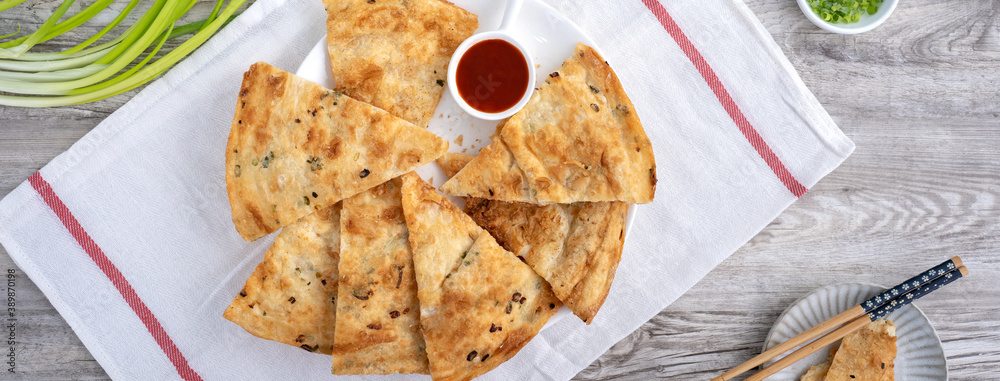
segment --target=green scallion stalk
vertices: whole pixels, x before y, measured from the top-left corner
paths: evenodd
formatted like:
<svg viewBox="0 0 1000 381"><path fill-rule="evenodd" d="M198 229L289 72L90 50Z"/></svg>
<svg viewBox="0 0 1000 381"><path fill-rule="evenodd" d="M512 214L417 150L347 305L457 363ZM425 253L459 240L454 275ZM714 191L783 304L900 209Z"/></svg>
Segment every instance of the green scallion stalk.
<svg viewBox="0 0 1000 381"><path fill-rule="evenodd" d="M0 36L0 39L3 39L11 37L20 33L21 27L19 23L16 31L9 34Z"/></svg>
<svg viewBox="0 0 1000 381"><path fill-rule="evenodd" d="M92 4L77 14L72 16L66 20L55 24L50 31L40 38L36 43L44 42L59 35L63 34L87 21L104 9L108 7L114 0L101 0ZM0 43L0 47L4 48L8 48L17 44L21 44L26 37L22 37L21 39Z"/></svg>
<svg viewBox="0 0 1000 381"><path fill-rule="evenodd" d="M0 12L9 9L22 3L27 0L2 0L4 1L0 1Z"/></svg>
<svg viewBox="0 0 1000 381"><path fill-rule="evenodd" d="M101 65L93 65L89 66L54 71L34 72L0 71L0 79L37 83L45 83L67 81L86 77L92 75L106 67Z"/></svg>
<svg viewBox="0 0 1000 381"><path fill-rule="evenodd" d="M126 79L146 65L159 51L162 47L164 43L168 40L173 28L172 24L169 29L163 33L159 43L148 53L147 53L145 58L130 69L124 73L108 80L97 84L75 89L66 94L80 94L104 88L110 87L117 83L121 82Z"/></svg>
<svg viewBox="0 0 1000 381"><path fill-rule="evenodd" d="M32 34L13 40L0 43L0 93L0 104L24 107L51 107L92 102L120 94L140 86L159 76L197 48L235 17L237 11L247 0L218 0L210 15L204 20L178 26L176 22L193 7L198 0L158 0L132 25L114 39L96 46L90 47L124 19L139 1L131 0L112 22L96 34L85 41L65 51L53 53L35 53L29 51L35 44L58 36L91 19L110 5L113 0L100 0L60 22L73 0L65 0L50 18ZM194 33L191 37L174 48L157 57L167 40ZM22 0L0 0L0 10L16 6Z"/></svg>
<svg viewBox="0 0 1000 381"><path fill-rule="evenodd" d="M77 56L70 56L60 59L36 61L34 60L0 60L0 73L8 71L15 72L47 72L78 68L92 64L107 54L108 50L106 49L85 55Z"/></svg>
<svg viewBox="0 0 1000 381"><path fill-rule="evenodd" d="M11 60L0 60L1 61L57 61L79 57L92 54L101 51L110 51L110 48L115 46L123 40L125 36L124 34L110 41L104 43L94 47L90 47L73 53L59 52L45 53L27 52L16 58Z"/></svg>
<svg viewBox="0 0 1000 381"><path fill-rule="evenodd" d="M43 24L39 28L36 32L26 37L19 43L9 47L4 46L0 43L0 58L14 58L22 54L44 38L48 31L52 29L61 17L65 14L69 7L73 4L74 0L65 0Z"/></svg>
<svg viewBox="0 0 1000 381"><path fill-rule="evenodd" d="M72 54L85 48L94 43L119 24L138 4L139 0L131 0L127 6L120 12L118 16L100 31L89 39L63 52L65 54Z"/></svg>
<svg viewBox="0 0 1000 381"><path fill-rule="evenodd" d="M218 15L221 9L223 4L223 0L217 0L216 4L211 13L205 21L210 22L215 19ZM204 29L204 24L203 26L198 30Z"/></svg>

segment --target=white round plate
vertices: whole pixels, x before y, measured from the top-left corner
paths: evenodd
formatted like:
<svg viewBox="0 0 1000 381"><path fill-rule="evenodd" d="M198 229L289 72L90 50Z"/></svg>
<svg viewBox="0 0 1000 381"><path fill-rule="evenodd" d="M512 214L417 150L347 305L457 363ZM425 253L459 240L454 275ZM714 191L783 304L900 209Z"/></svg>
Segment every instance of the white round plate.
<svg viewBox="0 0 1000 381"><path fill-rule="evenodd" d="M548 74L558 69L564 60L570 56L578 41L590 46L603 55L596 43L577 26L553 8L537 0L526 0L509 32L518 39L533 56L536 67L536 83L541 83ZM477 154L481 148L490 142L489 138L495 130L497 122L477 119L464 112L446 90L427 129L449 141L449 152ZM325 35L317 43L303 61L295 74L329 88L334 87ZM476 33L493 30L499 27L506 2L486 0L452 0L454 4L478 15L480 26ZM438 188L447 178L437 165L426 165L416 171L425 179ZM633 203L627 210L625 233L626 241L634 220L636 207ZM460 207L465 203L461 198L448 197Z"/></svg>
<svg viewBox="0 0 1000 381"><path fill-rule="evenodd" d="M897 338L897 356L895 362L895 380L928 380L938 381L947 379L947 365L939 337L927 318L915 305L910 304L886 316L895 323ZM871 284L849 283L824 287L797 301L787 308L777 320L768 335L763 350L766 350L850 308L885 290L887 287ZM839 345L839 342L818 351L771 376L766 380L777 381L781 380L796 381L811 367L826 360L833 345ZM767 366L777 360L773 360L763 364Z"/></svg>
<svg viewBox="0 0 1000 381"><path fill-rule="evenodd" d="M565 59L569 58L579 41L603 54L594 41L580 28L553 8L537 0L525 0L519 13L509 31L531 53L536 66L536 84L541 83L548 74L557 70ZM442 98L427 129L449 141L449 152L473 154L478 154L479 150L490 142L490 137L494 132L498 121L479 120L464 112L454 100L448 91L444 91ZM325 36L319 40L300 65L294 74L332 89L334 84ZM450 0L456 5L478 16L479 28L476 33L495 30L499 27L507 1L481 0ZM448 178L436 164L428 164L417 169L418 174L437 188ZM634 220L636 207L633 203L627 210L624 239L627 240ZM546 327L559 321L570 313L567 307L562 309L547 322ZM464 207L464 199L449 196L450 200L460 207Z"/></svg>

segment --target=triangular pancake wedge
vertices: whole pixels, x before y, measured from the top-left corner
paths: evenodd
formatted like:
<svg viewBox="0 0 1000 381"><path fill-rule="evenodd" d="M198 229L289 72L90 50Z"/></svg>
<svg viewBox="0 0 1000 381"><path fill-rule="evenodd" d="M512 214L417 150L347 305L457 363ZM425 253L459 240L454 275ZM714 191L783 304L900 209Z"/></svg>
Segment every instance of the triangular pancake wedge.
<svg viewBox="0 0 1000 381"><path fill-rule="evenodd" d="M894 380L894 360L897 355L897 340L894 322L887 320L876 320L847 336L842 341L833 358L825 379L833 381L867 380L886 381Z"/></svg>
<svg viewBox="0 0 1000 381"><path fill-rule="evenodd" d="M422 127L426 127L434 112L444 91L448 63L456 48L478 28L477 16L447 1L434 0L323 0L327 13L328 48L336 90L373 105Z"/></svg>
<svg viewBox="0 0 1000 381"><path fill-rule="evenodd" d="M468 380L490 371L513 356L534 337L560 305L547 282L509 252L502 249L491 236L480 228L454 205L416 175L408 174L403 177L403 208L409 230L409 239L413 250L420 305L422 331L426 342L431 375L434 380Z"/></svg>
<svg viewBox="0 0 1000 381"><path fill-rule="evenodd" d="M244 239L252 241L317 210L398 176L434 159L447 151L448 142L435 135L370 105L318 85L259 61L252 65L245 74L237 102L226 151L226 182L233 220L237 230Z"/></svg>
<svg viewBox="0 0 1000 381"><path fill-rule="evenodd" d="M442 186L442 191L452 195L543 204L585 201L623 201L631 203L647 203L652 201L656 183L655 164L652 148L632 104L610 66L590 47L579 43L572 56L564 62L558 71L552 73L532 96L527 105L509 119L499 134L470 164Z"/></svg>
<svg viewBox="0 0 1000 381"><path fill-rule="evenodd" d="M243 288L227 308L223 316L258 337L300 347L308 351L330 354L333 346L338 288L338 265L340 246L340 203L309 215L284 228L245 283Z"/></svg>
<svg viewBox="0 0 1000 381"><path fill-rule="evenodd" d="M537 273L549 282L556 296L584 322L590 324L605 301L616 273L623 247L625 218L628 204L619 201L540 205L525 203L470 198L466 198L466 211L476 223L490 233L501 246L523 259ZM436 160L446 174L452 176L475 156L448 153Z"/></svg>
<svg viewBox="0 0 1000 381"><path fill-rule="evenodd" d="M472 161L477 156L475 155L449 152L436 159L436 162L448 178L455 176L458 172Z"/></svg>
<svg viewBox="0 0 1000 381"><path fill-rule="evenodd" d="M339 265L339 299L334 344L332 373L341 375L354 374L429 373L423 337L420 331L419 308L413 262L401 203L400 182L397 178L344 200L341 222L341 253Z"/></svg>
<svg viewBox="0 0 1000 381"><path fill-rule="evenodd" d="M834 355L836 351L837 347L834 347L831 351L831 353L827 360L820 364L814 365L809 368L806 373L801 376L799 381L823 381L828 373L831 362Z"/></svg>

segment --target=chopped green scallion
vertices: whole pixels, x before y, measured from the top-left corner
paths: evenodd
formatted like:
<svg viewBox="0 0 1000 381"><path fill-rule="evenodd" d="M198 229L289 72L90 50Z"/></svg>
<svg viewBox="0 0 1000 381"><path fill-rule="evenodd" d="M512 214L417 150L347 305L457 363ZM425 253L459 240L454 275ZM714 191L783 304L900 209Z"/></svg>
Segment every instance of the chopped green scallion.
<svg viewBox="0 0 1000 381"><path fill-rule="evenodd" d="M883 0L809 0L808 3L815 14L825 21L833 23L855 23L860 21L862 14L872 15L876 13Z"/></svg>

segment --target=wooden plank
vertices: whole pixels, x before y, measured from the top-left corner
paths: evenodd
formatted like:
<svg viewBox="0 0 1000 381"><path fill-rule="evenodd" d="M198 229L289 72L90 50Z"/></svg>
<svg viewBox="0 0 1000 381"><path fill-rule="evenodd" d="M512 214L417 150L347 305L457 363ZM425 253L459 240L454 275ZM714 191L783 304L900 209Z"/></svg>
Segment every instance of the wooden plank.
<svg viewBox="0 0 1000 381"><path fill-rule="evenodd" d="M892 285L951 256L960 255L973 274L917 303L938 330L948 357L950 376L955 379L992 379L1000 362L1000 323L1000 261L996 234L1000 229L1000 51L1000 2L985 0L954 2L923 0L903 1L885 25L862 35L844 36L827 33L810 24L789 0L747 0L748 5L760 19L818 99L857 146L854 155L672 305L609 350L577 376L578 380L667 378L672 379L709 379L759 353L770 327L786 306L817 288L846 281ZM32 173L65 150L128 99L126 95L91 104L43 110L0 107L0 195L6 195ZM17 298L19 315L18 379L106 379L105 373L37 288L18 269ZM0 14L0 33L11 32L19 21L26 30L33 30L58 3L47 1L31 6L23 5ZM64 48L97 30L97 21L47 46ZM0 272L16 267L4 250L0 249Z"/></svg>

